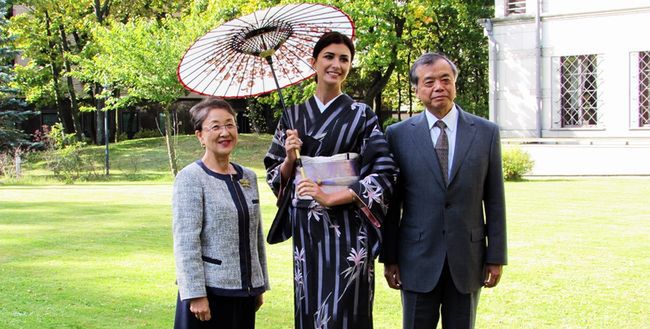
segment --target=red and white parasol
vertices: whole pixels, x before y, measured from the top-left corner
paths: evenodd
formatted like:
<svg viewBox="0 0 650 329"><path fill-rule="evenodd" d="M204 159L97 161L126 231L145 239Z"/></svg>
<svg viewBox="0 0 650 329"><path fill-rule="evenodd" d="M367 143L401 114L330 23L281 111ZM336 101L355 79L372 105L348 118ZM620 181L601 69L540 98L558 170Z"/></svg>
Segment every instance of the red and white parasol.
<svg viewBox="0 0 650 329"><path fill-rule="evenodd" d="M212 30L198 40L190 47L181 60L177 72L179 80L186 89L199 94L230 98L242 98L262 95L300 82L316 74L307 60L311 57L314 45L324 32L337 31L350 37L354 38L354 26L348 15L334 7L320 4L291 4L278 6L257 11L253 13L227 22Z"/></svg>

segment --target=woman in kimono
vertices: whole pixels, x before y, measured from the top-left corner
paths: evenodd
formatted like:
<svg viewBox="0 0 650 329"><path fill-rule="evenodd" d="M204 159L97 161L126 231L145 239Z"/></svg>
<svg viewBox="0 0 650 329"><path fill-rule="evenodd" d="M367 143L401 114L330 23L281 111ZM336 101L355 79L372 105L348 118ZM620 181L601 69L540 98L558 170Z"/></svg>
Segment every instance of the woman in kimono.
<svg viewBox="0 0 650 329"><path fill-rule="evenodd" d="M386 211L397 171L373 110L364 104L354 102L350 96L342 93L341 87L350 69L354 54L354 45L348 37L336 32L323 34L315 46L311 63L316 72L316 92L306 102L288 109L282 116L265 161L268 182L280 201L289 197L286 209L281 206L268 238L269 242L276 243L293 236L293 249L295 308L295 328L372 329L372 308L374 293L374 261L379 251L380 235L379 226ZM304 163L309 159L319 159L327 168L334 162L327 159L342 160L356 167L358 177L349 183L332 189L329 183L314 178L313 167L305 165L304 171L308 178L302 178L301 170L297 165L298 151Z"/></svg>

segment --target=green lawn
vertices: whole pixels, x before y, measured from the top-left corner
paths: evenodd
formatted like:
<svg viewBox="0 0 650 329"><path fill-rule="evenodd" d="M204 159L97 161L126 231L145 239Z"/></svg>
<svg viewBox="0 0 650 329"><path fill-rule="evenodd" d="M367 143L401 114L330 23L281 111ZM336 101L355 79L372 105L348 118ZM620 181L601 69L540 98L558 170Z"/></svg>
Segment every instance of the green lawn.
<svg viewBox="0 0 650 329"><path fill-rule="evenodd" d="M115 163L128 163L126 156L135 157L141 167L132 176L141 182L126 182L127 177L116 168L116 177L107 182L79 183L73 185L41 184L43 169L35 161L26 168L34 174L27 185L0 185L0 328L171 328L176 295L172 250L170 209L171 179L165 177L166 159L157 146L160 140L124 142L114 147ZM535 180L506 184L508 208L509 262L500 286L482 291L477 328L647 328L650 321L649 281L650 265L650 213L647 209L650 192L650 178L584 178L576 179ZM258 329L292 328L292 269L289 242L268 247L272 290L265 295L265 304L258 314ZM401 314L398 291L389 290L383 280L383 266L378 264L375 307L375 328L399 329ZM262 158L269 136L244 135L235 160L254 168L262 179ZM274 212L273 196L264 182L260 180L265 227L269 228ZM192 138L182 138L183 151L180 162L188 163L200 153ZM140 142L140 149L129 149Z"/></svg>

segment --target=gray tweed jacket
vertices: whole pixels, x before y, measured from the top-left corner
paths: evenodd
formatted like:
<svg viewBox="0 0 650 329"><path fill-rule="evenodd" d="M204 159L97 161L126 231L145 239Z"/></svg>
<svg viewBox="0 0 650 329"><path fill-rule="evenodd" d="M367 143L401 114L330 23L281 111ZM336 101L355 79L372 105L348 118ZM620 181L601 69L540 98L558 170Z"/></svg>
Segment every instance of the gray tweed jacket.
<svg viewBox="0 0 650 329"><path fill-rule="evenodd" d="M237 171L236 175L224 175L213 172L199 160L183 168L176 176L173 191L173 234L177 281L181 300L206 296L208 291L215 294L226 296L254 296L270 289L267 268L259 201L259 196L256 173L233 163Z"/></svg>

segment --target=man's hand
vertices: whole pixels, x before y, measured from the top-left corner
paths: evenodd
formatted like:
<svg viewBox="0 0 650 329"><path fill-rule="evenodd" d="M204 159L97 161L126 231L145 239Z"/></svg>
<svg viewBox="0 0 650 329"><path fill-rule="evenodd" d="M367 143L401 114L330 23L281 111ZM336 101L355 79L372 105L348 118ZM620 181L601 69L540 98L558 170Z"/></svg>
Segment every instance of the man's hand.
<svg viewBox="0 0 650 329"><path fill-rule="evenodd" d="M384 264L384 275L388 284L390 288L397 289L401 289L401 280L400 275L399 268L397 264Z"/></svg>
<svg viewBox="0 0 650 329"><path fill-rule="evenodd" d="M484 270L484 286L488 288L494 287L498 284L502 274L503 265L490 264L486 264Z"/></svg>

